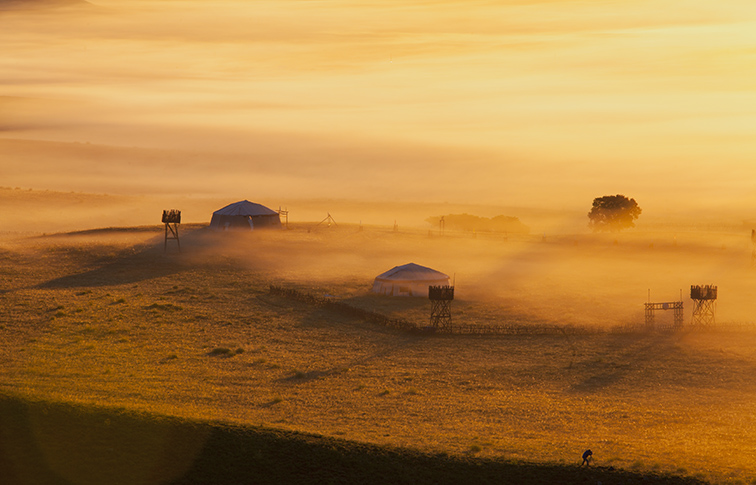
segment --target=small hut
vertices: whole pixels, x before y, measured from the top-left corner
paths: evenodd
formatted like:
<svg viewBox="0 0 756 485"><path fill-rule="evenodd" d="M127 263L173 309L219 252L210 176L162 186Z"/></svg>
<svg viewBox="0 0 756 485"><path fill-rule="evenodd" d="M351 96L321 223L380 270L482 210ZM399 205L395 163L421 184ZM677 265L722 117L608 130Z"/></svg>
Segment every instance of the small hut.
<svg viewBox="0 0 756 485"><path fill-rule="evenodd" d="M266 228L282 228L279 213L259 204L244 200L224 207L214 212L211 219L210 228L217 231L240 230L248 231Z"/></svg>
<svg viewBox="0 0 756 485"><path fill-rule="evenodd" d="M446 286L450 285L449 276L433 269L412 263L397 266L379 275L375 278L372 292L390 296L406 296L423 297L428 298L429 292L429 286Z"/></svg>

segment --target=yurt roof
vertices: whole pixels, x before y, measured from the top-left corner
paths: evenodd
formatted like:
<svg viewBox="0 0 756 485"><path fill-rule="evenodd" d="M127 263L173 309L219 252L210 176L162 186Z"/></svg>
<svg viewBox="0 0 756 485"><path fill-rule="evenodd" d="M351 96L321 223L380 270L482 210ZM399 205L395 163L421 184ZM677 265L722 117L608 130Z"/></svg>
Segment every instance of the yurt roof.
<svg viewBox="0 0 756 485"><path fill-rule="evenodd" d="M262 205L245 200L230 204L214 212L213 215L234 216L249 216L272 215L277 215L278 213Z"/></svg>
<svg viewBox="0 0 756 485"><path fill-rule="evenodd" d="M433 269L412 263L397 266L377 276L376 280L409 281L448 280L449 276Z"/></svg>

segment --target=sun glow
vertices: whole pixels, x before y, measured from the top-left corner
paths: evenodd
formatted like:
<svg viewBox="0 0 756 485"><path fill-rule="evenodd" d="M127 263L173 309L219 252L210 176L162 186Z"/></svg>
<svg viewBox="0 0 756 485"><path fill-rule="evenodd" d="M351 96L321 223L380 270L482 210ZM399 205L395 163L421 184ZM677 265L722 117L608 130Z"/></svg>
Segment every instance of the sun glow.
<svg viewBox="0 0 756 485"><path fill-rule="evenodd" d="M699 198L735 205L753 202L753 194L737 181L754 177L756 98L754 51L756 40L756 10L751 2L731 1L693 7L683 1L538 2L524 1L495 4L488 2L254 2L81 2L77 8L3 10L0 61L4 74L3 98L5 121L2 137L211 152L221 159L228 153L247 154L250 176L261 162L279 165L296 193L304 190L296 170L324 158L329 179L342 181L344 198L380 193L370 181L371 165L380 164L395 173L391 180L421 180L429 163L460 176L436 184L421 197L442 200L453 198L499 203L549 204L550 195L583 204L604 190L624 191L653 204L683 197L701 181L698 174L715 163L719 169L706 175L710 183L698 190ZM37 182L33 186L76 190L76 175ZM191 192L206 184L207 170L186 164L195 176ZM399 198L413 199L417 184L393 185ZM658 185L669 173L675 173L676 183L667 185L661 198ZM30 185L21 173L11 172L10 185ZM228 175L224 185L239 190L237 175ZM334 195L330 189L306 191L310 196ZM107 190L124 190L115 179ZM119 170L110 164L97 170Z"/></svg>

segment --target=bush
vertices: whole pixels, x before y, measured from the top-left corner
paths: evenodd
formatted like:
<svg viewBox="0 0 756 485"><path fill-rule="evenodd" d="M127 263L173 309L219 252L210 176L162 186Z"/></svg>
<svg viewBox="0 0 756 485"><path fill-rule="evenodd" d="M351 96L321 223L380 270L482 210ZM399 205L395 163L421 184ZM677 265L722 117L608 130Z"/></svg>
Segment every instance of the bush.
<svg viewBox="0 0 756 485"><path fill-rule="evenodd" d="M211 350L208 354L208 355L215 356L228 356L232 355L232 351L228 348L222 347L218 347Z"/></svg>

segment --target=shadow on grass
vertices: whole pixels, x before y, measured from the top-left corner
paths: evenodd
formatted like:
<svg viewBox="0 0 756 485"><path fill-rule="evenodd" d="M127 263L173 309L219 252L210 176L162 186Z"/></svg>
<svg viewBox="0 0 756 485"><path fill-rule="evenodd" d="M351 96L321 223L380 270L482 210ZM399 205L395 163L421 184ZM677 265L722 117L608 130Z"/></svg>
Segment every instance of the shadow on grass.
<svg viewBox="0 0 756 485"><path fill-rule="evenodd" d="M620 382L630 373L635 372L641 364L645 365L658 359L668 354L672 346L671 341L674 337L669 335L655 335L647 334L633 337L623 336L611 337L607 344L606 360L593 358L576 363L575 367L585 376L581 381L572 385L570 391L577 393L592 393L599 392Z"/></svg>
<svg viewBox="0 0 756 485"><path fill-rule="evenodd" d="M608 468L581 468L576 465L550 465L423 453L413 450L378 446L315 435L253 427L236 426L151 415L118 409L97 408L57 403L34 401L8 396L0 396L0 476L9 484L59 485L106 483L113 485L128 484L307 484L311 483L414 484L501 483L525 485L551 483L568 484L600 483L647 484L705 484L696 479L656 474L643 474Z"/></svg>
<svg viewBox="0 0 756 485"><path fill-rule="evenodd" d="M386 346L379 350L350 361L348 363L322 370L295 371L292 375L280 378L279 382L295 384L300 383L306 383L315 380L342 374L353 367L367 364L376 359L382 359L406 348L422 340L423 336L413 336L405 337L396 343Z"/></svg>
<svg viewBox="0 0 756 485"><path fill-rule="evenodd" d="M183 272L188 267L187 260L178 250L174 242L165 249L163 235L154 237L150 242L110 251L104 250L102 255L90 254L88 258L82 258L82 267L90 267L87 271L56 278L40 284L36 286L41 289L91 287L130 284ZM205 229L197 229L182 235L182 251L185 253L195 247L200 247L203 243L201 237L196 237L203 233Z"/></svg>

